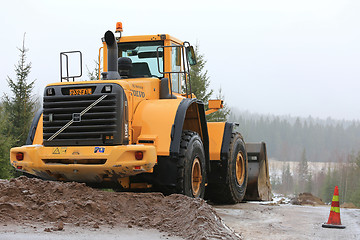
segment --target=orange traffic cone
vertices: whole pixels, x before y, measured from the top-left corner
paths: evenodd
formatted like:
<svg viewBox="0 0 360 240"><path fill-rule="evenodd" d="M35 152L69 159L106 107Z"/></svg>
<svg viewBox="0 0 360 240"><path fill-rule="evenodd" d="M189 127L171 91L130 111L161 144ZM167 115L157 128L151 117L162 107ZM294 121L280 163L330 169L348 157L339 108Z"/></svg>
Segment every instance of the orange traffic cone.
<svg viewBox="0 0 360 240"><path fill-rule="evenodd" d="M340 228L342 229L346 227L342 225L341 224L340 214L339 199L338 186L336 186L334 190L334 193L332 201L330 213L329 218L327 223L322 224L322 227L327 228Z"/></svg>

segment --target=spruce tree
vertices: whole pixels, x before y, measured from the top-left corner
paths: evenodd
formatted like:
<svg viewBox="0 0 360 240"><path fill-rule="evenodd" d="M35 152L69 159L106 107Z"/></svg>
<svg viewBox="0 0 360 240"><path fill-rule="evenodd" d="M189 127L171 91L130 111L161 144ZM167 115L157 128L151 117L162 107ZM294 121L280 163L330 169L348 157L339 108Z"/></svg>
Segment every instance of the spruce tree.
<svg viewBox="0 0 360 240"><path fill-rule="evenodd" d="M206 110L207 108L207 104L214 90L210 89L209 90L210 83L208 73L209 72L203 68L205 68L206 60L204 59L204 55L199 52L199 46L200 45L196 44L195 49L195 57L196 55L197 64L192 66L191 65L190 73L191 87L192 93L194 93L197 99L200 99L206 106Z"/></svg>
<svg viewBox="0 0 360 240"><path fill-rule="evenodd" d="M306 153L305 149L303 149L302 158L301 156L301 161L299 162L298 169L298 179L299 191L304 191L305 189L306 184L309 179L308 180L309 171L308 166L308 162L306 157Z"/></svg>
<svg viewBox="0 0 360 240"><path fill-rule="evenodd" d="M9 150L12 144L13 144L13 140L9 133L7 131L8 127L6 126L7 124L7 117L2 103L0 103L0 179L9 178L11 177L12 169L12 168L9 162Z"/></svg>
<svg viewBox="0 0 360 240"><path fill-rule="evenodd" d="M293 179L290 168L290 164L288 162L285 167L285 163L283 164L282 175L282 179L283 193L286 194L293 193L294 184L293 183Z"/></svg>
<svg viewBox="0 0 360 240"><path fill-rule="evenodd" d="M6 111L7 125L7 131L9 135L15 139L14 145L17 146L24 145L26 141L27 135L31 122L34 113L35 101L34 97L32 95L32 91L34 87L35 79L28 84L28 77L30 73L31 69L31 62L27 63L26 60L26 54L29 50L25 48L25 35L24 33L23 43L21 48L17 48L20 52L20 58L17 65L15 67L16 79L14 80L8 76L7 79L8 86L9 86L12 93L11 97L5 94L3 98L5 113Z"/></svg>
<svg viewBox="0 0 360 240"><path fill-rule="evenodd" d="M199 46L200 45L196 44L195 49L195 53L197 61L197 65L191 66L190 73L191 87L192 93L194 93L197 99L200 99L205 105L205 109L208 110L208 101L213 93L213 89L210 89L210 80L208 75L208 71L205 68L206 60L204 59L204 55L199 52ZM206 116L207 121L212 121L210 122L219 121L226 121L227 117L230 113L230 109L224 104L224 108L214 113L210 114ZM224 100L224 96L220 87L219 91L216 97L218 99Z"/></svg>
<svg viewBox="0 0 360 240"><path fill-rule="evenodd" d="M223 106L223 108L217 111L206 116L207 121L212 122L221 122L226 121L229 114L230 114L230 110L225 103L224 98L225 100L224 94L223 96L221 86L219 90L219 91L216 97L216 99L219 99L224 101Z"/></svg>
<svg viewBox="0 0 360 240"><path fill-rule="evenodd" d="M321 188L321 198L324 202L328 203L331 202L332 196L334 189L332 178L333 173L332 172L329 166L326 174L325 181Z"/></svg>
<svg viewBox="0 0 360 240"><path fill-rule="evenodd" d="M359 151L355 159L355 166L352 167L352 172L351 177L352 178L347 181L352 183L352 188L349 190L351 191L350 198L350 202L354 203L356 206L360 208L360 177L359 179L360 173L360 153Z"/></svg>
<svg viewBox="0 0 360 240"><path fill-rule="evenodd" d="M95 67L91 72L87 66L87 73L89 80L97 80L101 79L99 77L99 65L100 65L98 61L99 60L94 60L95 66ZM101 68L100 70L102 70Z"/></svg>
<svg viewBox="0 0 360 240"><path fill-rule="evenodd" d="M307 176L306 182L305 191L309 193L312 193L313 189L312 172L311 174L310 170Z"/></svg>

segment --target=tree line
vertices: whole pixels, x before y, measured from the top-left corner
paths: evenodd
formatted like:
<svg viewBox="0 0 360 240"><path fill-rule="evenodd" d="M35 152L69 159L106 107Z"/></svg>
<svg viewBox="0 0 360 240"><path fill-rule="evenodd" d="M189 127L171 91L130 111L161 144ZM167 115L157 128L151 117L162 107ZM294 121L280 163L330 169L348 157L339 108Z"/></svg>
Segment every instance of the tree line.
<svg viewBox="0 0 360 240"><path fill-rule="evenodd" d="M297 194L303 192L309 192L319 197L326 202L331 202L333 191L335 186L339 186L340 203L350 202L360 207L360 121L333 120L329 118L325 120L317 119L311 117L305 118L282 116L252 114L245 111L242 112L236 109L232 109L229 119L231 121L239 123L238 129L243 135L247 142L256 142L263 141L267 143L268 158L282 161L283 165L281 170L281 174L272 174L271 179L272 187L275 192L285 194ZM311 171L309 167L309 162L326 162L327 167L318 171ZM290 171L290 162L297 162L295 170Z"/></svg>
<svg viewBox="0 0 360 240"><path fill-rule="evenodd" d="M340 203L351 203L360 208L360 152L357 154L349 154L344 161L340 161L336 163L328 163L326 167L318 171L313 172L309 169L306 155L303 155L301 160L297 165L295 171L291 171L289 162L283 162L281 174L274 174L271 175L271 183L273 191L286 195L291 195L303 192L309 192L321 198L326 203L330 203L332 199L334 187L338 185L339 189Z"/></svg>
<svg viewBox="0 0 360 240"><path fill-rule="evenodd" d="M247 142L259 141L263 141L267 143L268 157L275 158L281 161L293 161L300 162L303 150L306 149L307 157L311 162L336 162L340 159L345 159L348 154L360 151L360 121L340 121L330 120L324 121L319 119L315 119L311 117L305 118L299 118L284 117L269 115L262 115L252 114L248 112L241 112L233 108L229 120L239 123L238 129L243 135Z"/></svg>

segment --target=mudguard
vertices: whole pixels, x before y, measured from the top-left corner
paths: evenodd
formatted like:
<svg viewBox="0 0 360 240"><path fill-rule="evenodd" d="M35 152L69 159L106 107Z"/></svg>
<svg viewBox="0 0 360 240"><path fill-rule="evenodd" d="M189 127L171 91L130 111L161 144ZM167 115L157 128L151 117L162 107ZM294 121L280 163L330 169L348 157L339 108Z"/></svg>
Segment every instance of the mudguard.
<svg viewBox="0 0 360 240"><path fill-rule="evenodd" d="M204 109L204 105L201 101L197 99L193 99L185 98L181 102L176 113L175 121L172 127L171 134L170 155L176 158L180 151L180 144L182 132L184 130L189 130L193 131L198 132L201 137L204 147L207 170L208 173L210 171L210 167L209 146L209 139Z"/></svg>
<svg viewBox="0 0 360 240"><path fill-rule="evenodd" d="M178 107L182 99L164 99L162 100L149 100L140 102L134 114L132 123L133 133L133 139L140 144L152 142L155 144L158 156L170 156L169 148L170 150L171 135L172 125L173 125Z"/></svg>
<svg viewBox="0 0 360 240"><path fill-rule="evenodd" d="M35 138L35 134L38 127L39 120L43 111L43 108L41 108L36 112L34 117L29 131L28 136L26 140L26 145L32 145Z"/></svg>

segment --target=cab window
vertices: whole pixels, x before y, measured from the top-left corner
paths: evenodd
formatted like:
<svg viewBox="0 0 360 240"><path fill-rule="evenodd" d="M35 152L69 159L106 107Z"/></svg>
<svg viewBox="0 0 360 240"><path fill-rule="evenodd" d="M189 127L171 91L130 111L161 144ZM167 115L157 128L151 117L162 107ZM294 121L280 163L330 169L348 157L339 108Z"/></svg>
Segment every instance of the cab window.
<svg viewBox="0 0 360 240"><path fill-rule="evenodd" d="M177 93L181 93L181 85L183 77L183 73L178 73L182 71L182 59L181 54L182 50L180 46L175 44L172 44L172 46L171 51L172 49L171 68L172 68L171 72L172 91Z"/></svg>
<svg viewBox="0 0 360 240"><path fill-rule="evenodd" d="M120 43L118 45L119 53L119 57L129 57L132 61L132 69L130 75L132 77L155 77L162 78L163 74L159 73L163 71L163 48L157 48L163 46L164 42L162 41L152 41L150 42L142 42ZM157 51L159 51L159 62L160 72L159 72L157 58L158 54Z"/></svg>

